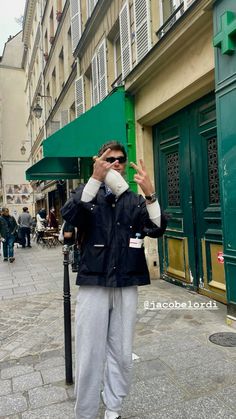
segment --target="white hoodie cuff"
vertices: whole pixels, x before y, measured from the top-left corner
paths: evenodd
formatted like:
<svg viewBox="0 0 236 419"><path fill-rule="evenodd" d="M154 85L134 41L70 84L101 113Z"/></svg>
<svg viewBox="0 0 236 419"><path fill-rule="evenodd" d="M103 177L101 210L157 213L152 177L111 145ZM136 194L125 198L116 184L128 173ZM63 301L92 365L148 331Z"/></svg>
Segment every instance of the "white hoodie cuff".
<svg viewBox="0 0 236 419"><path fill-rule="evenodd" d="M102 182L101 182L98 180L91 177L90 178L84 188L82 193L81 200L81 201L86 202L90 202L97 194Z"/></svg>
<svg viewBox="0 0 236 419"><path fill-rule="evenodd" d="M160 206L158 200L156 200L156 201L150 204L146 205L150 220L156 225L159 227L160 227L161 223L161 213Z"/></svg>

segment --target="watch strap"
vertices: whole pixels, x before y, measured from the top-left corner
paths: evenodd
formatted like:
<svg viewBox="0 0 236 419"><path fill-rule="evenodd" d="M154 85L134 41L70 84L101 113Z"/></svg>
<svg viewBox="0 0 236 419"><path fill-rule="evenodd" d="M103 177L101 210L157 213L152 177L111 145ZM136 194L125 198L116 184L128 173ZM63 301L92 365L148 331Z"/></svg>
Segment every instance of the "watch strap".
<svg viewBox="0 0 236 419"><path fill-rule="evenodd" d="M147 197L145 194L145 198L148 202L149 200L149 203L152 203L156 201L157 197L156 196L156 192L152 193L151 195L147 195Z"/></svg>

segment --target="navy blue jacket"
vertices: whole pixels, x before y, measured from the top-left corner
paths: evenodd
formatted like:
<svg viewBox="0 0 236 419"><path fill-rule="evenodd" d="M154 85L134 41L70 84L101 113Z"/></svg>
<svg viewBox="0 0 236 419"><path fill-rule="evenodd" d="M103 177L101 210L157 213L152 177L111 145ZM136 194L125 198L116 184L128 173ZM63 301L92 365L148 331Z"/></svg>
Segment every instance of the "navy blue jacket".
<svg viewBox="0 0 236 419"><path fill-rule="evenodd" d="M130 238L135 238L138 232L142 238L146 236L157 238L163 235L166 228L166 219L162 215L161 228L157 227L150 219L146 207L145 199L140 195L136 194L130 190L125 191L116 201L114 195L107 195L104 186L101 186L95 198L91 201L86 203L81 201L81 197L84 186L81 185L64 206L61 211L63 218L74 226L78 227L78 231L82 237L81 254L81 262L76 281L77 285L96 285L108 287L121 287L137 285L145 285L150 283L149 273L144 252L144 247L140 248L134 248L129 246Z"/></svg>
<svg viewBox="0 0 236 419"><path fill-rule="evenodd" d="M1 217L0 215L0 237L7 238L7 236L14 235L17 229L17 224L15 218L12 216L6 216L2 215Z"/></svg>

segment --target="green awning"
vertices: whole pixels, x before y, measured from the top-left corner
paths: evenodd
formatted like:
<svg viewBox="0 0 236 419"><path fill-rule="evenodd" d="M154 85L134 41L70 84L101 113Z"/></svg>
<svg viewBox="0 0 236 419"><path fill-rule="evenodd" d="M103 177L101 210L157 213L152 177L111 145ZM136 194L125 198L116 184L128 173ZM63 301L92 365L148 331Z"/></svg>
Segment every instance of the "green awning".
<svg viewBox="0 0 236 419"><path fill-rule="evenodd" d="M110 140L117 140L127 146L126 109L126 96L123 88L118 88L101 102L97 105L93 107L76 119L59 130L43 141L43 152L44 158L29 168L26 172L26 180L38 180L65 179L78 178L78 158L81 158L82 167L86 163L90 167L92 162L86 158L96 155L102 144ZM85 172L88 171L85 167Z"/></svg>
<svg viewBox="0 0 236 419"><path fill-rule="evenodd" d="M41 160L29 168L26 172L26 180L49 180L70 179L75 179L79 177L78 158L64 158L50 157L46 157Z"/></svg>
<svg viewBox="0 0 236 419"><path fill-rule="evenodd" d="M101 145L106 142L114 139L119 141L124 144L127 144L126 129L125 104L125 91L120 89L110 95L97 105L93 107L76 119L62 128L46 139L43 143L43 153L44 157L91 157L96 154Z"/></svg>

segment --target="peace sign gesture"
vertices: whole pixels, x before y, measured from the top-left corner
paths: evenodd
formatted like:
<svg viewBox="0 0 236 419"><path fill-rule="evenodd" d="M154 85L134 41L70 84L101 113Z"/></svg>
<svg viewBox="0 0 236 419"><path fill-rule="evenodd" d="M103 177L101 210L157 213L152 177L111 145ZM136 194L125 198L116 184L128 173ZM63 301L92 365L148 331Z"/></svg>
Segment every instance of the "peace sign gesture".
<svg viewBox="0 0 236 419"><path fill-rule="evenodd" d="M143 161L142 159L138 160L140 161L141 168L131 161L130 166L136 170L137 172L134 176L134 178L135 182L139 185L143 192L145 196L149 196L154 193L154 188L148 175Z"/></svg>

